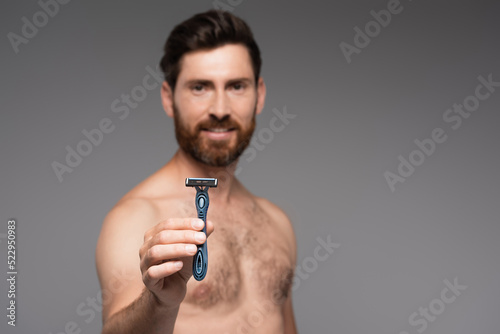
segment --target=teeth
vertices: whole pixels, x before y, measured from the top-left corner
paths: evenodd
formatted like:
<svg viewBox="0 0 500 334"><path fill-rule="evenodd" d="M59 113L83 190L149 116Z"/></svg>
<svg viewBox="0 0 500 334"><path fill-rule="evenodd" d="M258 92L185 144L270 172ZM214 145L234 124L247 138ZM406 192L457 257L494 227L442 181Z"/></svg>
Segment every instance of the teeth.
<svg viewBox="0 0 500 334"><path fill-rule="evenodd" d="M209 131L214 132L226 132L230 130L228 129L216 128L214 129L209 129Z"/></svg>

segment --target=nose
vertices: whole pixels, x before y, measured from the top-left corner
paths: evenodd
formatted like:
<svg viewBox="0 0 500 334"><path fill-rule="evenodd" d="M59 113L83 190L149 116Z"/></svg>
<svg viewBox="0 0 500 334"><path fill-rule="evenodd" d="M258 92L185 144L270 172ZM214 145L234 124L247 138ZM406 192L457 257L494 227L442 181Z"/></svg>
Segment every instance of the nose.
<svg viewBox="0 0 500 334"><path fill-rule="evenodd" d="M223 119L223 118L228 116L231 112L231 110L229 102L225 93L226 92L217 91L213 99L212 104L209 110L210 115L214 116L218 119Z"/></svg>

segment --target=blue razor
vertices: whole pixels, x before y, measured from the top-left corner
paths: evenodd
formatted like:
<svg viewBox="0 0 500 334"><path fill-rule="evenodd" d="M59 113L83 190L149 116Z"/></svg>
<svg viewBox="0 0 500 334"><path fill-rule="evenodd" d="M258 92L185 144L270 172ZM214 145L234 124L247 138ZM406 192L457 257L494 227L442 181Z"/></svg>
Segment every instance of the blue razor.
<svg viewBox="0 0 500 334"><path fill-rule="evenodd" d="M207 212L209 205L208 189L211 187L217 187L218 180L214 178L186 178L186 187L195 187L197 191L195 202L198 218L203 220L205 224L202 231L206 234L206 222ZM197 251L193 258L193 277L198 281L203 280L207 273L208 261L207 240L201 245L197 245Z"/></svg>

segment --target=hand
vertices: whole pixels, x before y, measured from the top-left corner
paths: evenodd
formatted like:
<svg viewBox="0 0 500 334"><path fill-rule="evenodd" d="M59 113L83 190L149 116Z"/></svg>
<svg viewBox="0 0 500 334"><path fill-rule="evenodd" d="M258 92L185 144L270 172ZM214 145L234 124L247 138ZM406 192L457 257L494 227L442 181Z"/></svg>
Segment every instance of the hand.
<svg viewBox="0 0 500 334"><path fill-rule="evenodd" d="M161 305L168 307L178 307L184 298L186 293L186 285L189 279L192 275L192 263L193 257L197 250L197 245L203 244L208 236L213 232L214 228L212 221L207 221L207 236L202 231L204 223L202 219L184 218L171 218L157 224L145 233L144 238L144 242L139 251L141 271L144 284L156 298Z"/></svg>

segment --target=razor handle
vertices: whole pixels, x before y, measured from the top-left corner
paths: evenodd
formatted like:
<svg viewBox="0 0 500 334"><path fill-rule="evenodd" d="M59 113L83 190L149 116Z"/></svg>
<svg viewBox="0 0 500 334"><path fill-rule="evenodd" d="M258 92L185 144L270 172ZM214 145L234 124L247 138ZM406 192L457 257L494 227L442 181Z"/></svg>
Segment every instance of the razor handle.
<svg viewBox="0 0 500 334"><path fill-rule="evenodd" d="M193 277L198 281L203 280L206 275L207 271L208 263L208 259L207 240L201 245L197 245L197 251L193 258ZM206 223L207 211L209 206L208 187L203 188L196 186L197 193L195 199L195 203L197 211L198 218L204 221L204 226L202 231L206 234Z"/></svg>

